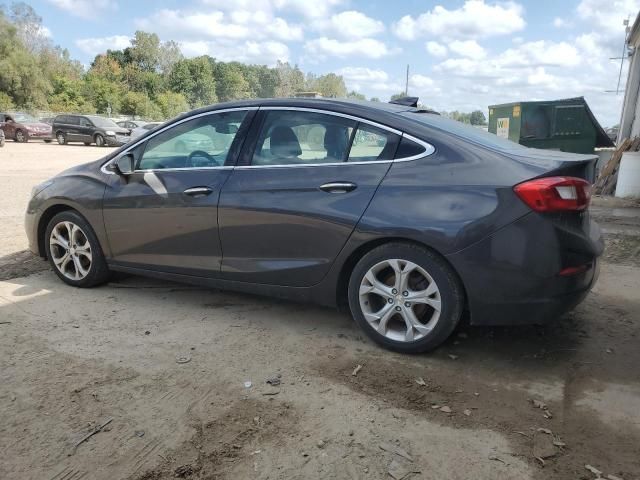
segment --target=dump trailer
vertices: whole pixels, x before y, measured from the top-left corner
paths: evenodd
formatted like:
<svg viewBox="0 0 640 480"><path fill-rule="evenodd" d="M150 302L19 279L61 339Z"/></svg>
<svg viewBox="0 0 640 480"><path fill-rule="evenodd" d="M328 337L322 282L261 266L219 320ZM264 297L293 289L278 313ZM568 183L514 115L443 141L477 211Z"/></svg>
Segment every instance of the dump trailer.
<svg viewBox="0 0 640 480"><path fill-rule="evenodd" d="M593 153L596 147L614 147L613 142L595 118L583 96L575 98L546 101L519 102L489 106L489 132L529 147L577 153Z"/></svg>

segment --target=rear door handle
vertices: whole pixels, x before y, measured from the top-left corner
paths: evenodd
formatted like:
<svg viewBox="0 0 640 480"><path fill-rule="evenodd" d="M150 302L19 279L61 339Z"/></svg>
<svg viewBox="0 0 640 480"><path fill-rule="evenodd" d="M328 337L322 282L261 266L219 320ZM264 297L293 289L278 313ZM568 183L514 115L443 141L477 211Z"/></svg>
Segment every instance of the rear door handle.
<svg viewBox="0 0 640 480"><path fill-rule="evenodd" d="M357 188L357 184L350 182L330 182L322 185L319 188L323 191L330 193L346 193L351 191Z"/></svg>
<svg viewBox="0 0 640 480"><path fill-rule="evenodd" d="M195 196L205 196L210 195L213 191L214 190L208 187L192 187L187 189L182 192L186 195L197 197Z"/></svg>

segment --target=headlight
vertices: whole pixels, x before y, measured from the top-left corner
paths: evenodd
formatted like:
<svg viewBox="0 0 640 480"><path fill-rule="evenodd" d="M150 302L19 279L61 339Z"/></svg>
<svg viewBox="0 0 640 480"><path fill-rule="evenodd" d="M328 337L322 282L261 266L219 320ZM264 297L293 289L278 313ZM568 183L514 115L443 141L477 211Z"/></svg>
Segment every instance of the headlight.
<svg viewBox="0 0 640 480"><path fill-rule="evenodd" d="M108 136L114 136L116 135L114 131L105 131L105 135Z"/></svg>
<svg viewBox="0 0 640 480"><path fill-rule="evenodd" d="M32 186L31 195L32 199L34 197L45 189L53 184L53 180L48 180L44 182L33 187Z"/></svg>

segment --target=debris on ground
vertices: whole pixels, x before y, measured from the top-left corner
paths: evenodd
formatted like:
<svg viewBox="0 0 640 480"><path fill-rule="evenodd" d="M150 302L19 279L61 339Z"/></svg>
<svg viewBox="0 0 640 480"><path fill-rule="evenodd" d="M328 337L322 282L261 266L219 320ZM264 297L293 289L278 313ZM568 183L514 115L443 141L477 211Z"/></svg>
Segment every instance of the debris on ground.
<svg viewBox="0 0 640 480"><path fill-rule="evenodd" d="M459 358L459 356L454 354L448 354L448 356L450 359L455 360Z"/></svg>
<svg viewBox="0 0 640 480"><path fill-rule="evenodd" d="M603 472L592 466L588 464L586 464L585 467L585 469L589 471L598 477L602 477L601 476Z"/></svg>
<svg viewBox="0 0 640 480"><path fill-rule="evenodd" d="M622 478L611 474L608 474L606 478L608 479L606 480L623 480Z"/></svg>
<svg viewBox="0 0 640 480"><path fill-rule="evenodd" d="M150 335L151 332L148 330L147 330L143 333L146 335Z"/></svg>
<svg viewBox="0 0 640 480"><path fill-rule="evenodd" d="M555 456L557 453L556 447L554 445L554 439L552 435L545 432L538 431L534 434L533 441L533 456L536 458L546 459Z"/></svg>
<svg viewBox="0 0 640 480"><path fill-rule="evenodd" d="M497 461L502 463L506 465L506 462L500 458L496 456L492 455L487 458L490 460Z"/></svg>
<svg viewBox="0 0 640 480"><path fill-rule="evenodd" d="M471 414L471 410L469 409L465 409L463 412L464 415L466 416L470 416Z"/></svg>
<svg viewBox="0 0 640 480"><path fill-rule="evenodd" d="M536 399L530 399L530 403L531 402L535 408L543 410L543 417L547 419L552 419L553 415L549 409L546 403Z"/></svg>
<svg viewBox="0 0 640 480"><path fill-rule="evenodd" d="M176 358L176 363L181 364L185 364L190 362L191 361L191 357L187 355L183 355L185 356L180 356Z"/></svg>
<svg viewBox="0 0 640 480"><path fill-rule="evenodd" d="M142 438L140 437L143 437L145 435L145 431L139 430L137 430L134 432L135 436Z"/></svg>
<svg viewBox="0 0 640 480"><path fill-rule="evenodd" d="M412 474L420 473L421 471L413 465L409 465L402 463L395 459L393 459L389 465L387 470L389 475L395 480L401 480L405 479Z"/></svg>
<svg viewBox="0 0 640 480"><path fill-rule="evenodd" d="M267 379L266 382L268 384L275 387L275 386L279 386L281 383L281 374L278 374L277 376Z"/></svg>
<svg viewBox="0 0 640 480"><path fill-rule="evenodd" d="M353 376L357 376L358 372L362 369L362 365L358 364L353 370L351 375Z"/></svg>
<svg viewBox="0 0 640 480"><path fill-rule="evenodd" d="M94 429L83 437L77 442L75 444L72 450L68 455L69 456L73 455L76 451L79 446L83 443L90 439L91 437L104 430L106 426L110 424L113 420L113 418L109 418L108 420L94 428Z"/></svg>
<svg viewBox="0 0 640 480"><path fill-rule="evenodd" d="M452 411L450 407L448 406L442 406L439 410L444 413L451 413Z"/></svg>
<svg viewBox="0 0 640 480"><path fill-rule="evenodd" d="M197 470L190 464L185 464L187 465L182 465L178 467L174 470L175 477L178 478L186 478L192 476Z"/></svg>
<svg viewBox="0 0 640 480"><path fill-rule="evenodd" d="M420 377L415 380L415 381L418 385L422 386L426 386L426 383L422 377Z"/></svg>
<svg viewBox="0 0 640 480"><path fill-rule="evenodd" d="M272 396L276 395L280 393L280 390L272 390L274 391L270 391L262 392L262 395L267 396Z"/></svg>
<svg viewBox="0 0 640 480"><path fill-rule="evenodd" d="M397 455L413 463L413 458L408 452L401 448L388 443L380 443L379 448L383 450Z"/></svg>
<svg viewBox="0 0 640 480"><path fill-rule="evenodd" d="M550 429L544 428L538 428L537 431L538 432L544 433L550 435L552 435L552 431Z"/></svg>
<svg viewBox="0 0 640 480"><path fill-rule="evenodd" d="M252 382L250 381L245 381L244 383L244 387L247 388L251 388L252 386Z"/></svg>
<svg viewBox="0 0 640 480"><path fill-rule="evenodd" d="M318 447L316 448L322 449L326 446L326 442L322 439L318 441L316 445Z"/></svg>

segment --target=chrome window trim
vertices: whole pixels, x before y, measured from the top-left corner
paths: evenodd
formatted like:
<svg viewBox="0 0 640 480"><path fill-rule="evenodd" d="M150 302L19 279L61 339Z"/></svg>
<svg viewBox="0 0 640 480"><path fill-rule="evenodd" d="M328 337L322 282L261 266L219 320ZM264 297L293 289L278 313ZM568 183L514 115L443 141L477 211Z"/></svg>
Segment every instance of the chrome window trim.
<svg viewBox="0 0 640 480"><path fill-rule="evenodd" d="M259 109L259 107L255 106L253 107L237 107L210 111L191 116L166 126L156 132L137 141L128 147L119 154L101 166L101 172L112 175L116 175L116 173L106 169L110 164L114 163L116 159L125 154L144 142L175 126L194 119L210 115L238 111L254 111ZM218 167L184 168L152 169L138 170L134 170L134 173L141 172L179 171L184 170L198 170L221 169L230 169L234 166L220 166Z"/></svg>
<svg viewBox="0 0 640 480"><path fill-rule="evenodd" d="M414 142L426 149L421 153L413 156L388 160L375 161L335 162L325 163L262 165L223 166L211 167L189 168L148 169L140 170L134 170L134 173L209 170L221 170L236 169L243 170L263 168L287 168L358 165L384 164L413 161L435 154L435 147L427 142L388 126L363 118L339 112L314 108L302 107L270 106L254 107L237 107L200 113L167 126L147 137L138 141L125 149L122 153L105 163L100 169L103 173L115 175L115 172L107 170L108 166L118 158L149 139L177 125L193 119L213 114L237 111L253 111L257 110L272 111L296 111L316 113L346 118L360 123L364 123L390 132Z"/></svg>

